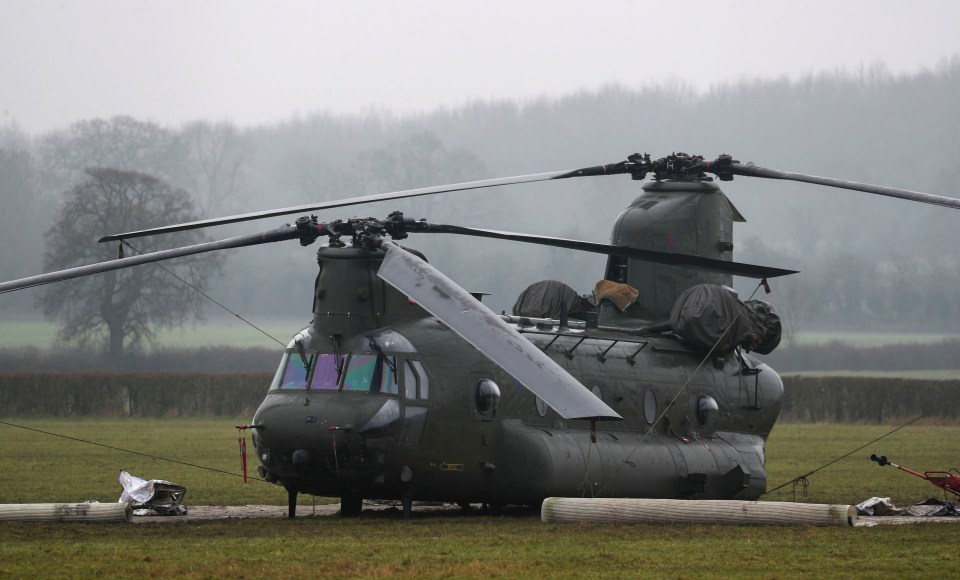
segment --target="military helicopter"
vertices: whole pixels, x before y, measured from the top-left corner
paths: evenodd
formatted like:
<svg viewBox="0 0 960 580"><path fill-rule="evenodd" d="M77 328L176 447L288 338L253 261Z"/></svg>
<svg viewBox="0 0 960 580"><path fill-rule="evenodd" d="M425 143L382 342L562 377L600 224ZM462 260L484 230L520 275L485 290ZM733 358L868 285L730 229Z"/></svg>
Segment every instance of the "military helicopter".
<svg viewBox="0 0 960 580"><path fill-rule="evenodd" d="M766 281L795 271L732 261L732 226L743 218L713 180L728 181L737 175L806 182L958 208L960 200L905 190L762 168L723 155L714 160L678 153L655 160L639 153L609 165L408 190L245 214L104 236L104 242L375 202L524 183L619 174L645 181L642 194L616 219L610 244L431 223L394 213L385 219L359 218L322 222L313 214L265 232L109 261L0 284L0 293L187 255L289 240L308 245L325 236L328 242L318 249L312 323L293 336L251 425L261 478L286 488L290 518L301 493L341 498L341 514L359 515L364 499L400 500L407 517L414 501L535 505L547 496L756 499L766 490L764 446L780 412L783 384L775 371L748 352L768 353L780 342L778 316L763 301L740 301L729 288L734 274ZM396 244L411 234L448 233L533 243L607 255L606 273L589 303L573 290L553 281L534 284L521 296L511 315L498 315L427 262L423 254Z"/></svg>

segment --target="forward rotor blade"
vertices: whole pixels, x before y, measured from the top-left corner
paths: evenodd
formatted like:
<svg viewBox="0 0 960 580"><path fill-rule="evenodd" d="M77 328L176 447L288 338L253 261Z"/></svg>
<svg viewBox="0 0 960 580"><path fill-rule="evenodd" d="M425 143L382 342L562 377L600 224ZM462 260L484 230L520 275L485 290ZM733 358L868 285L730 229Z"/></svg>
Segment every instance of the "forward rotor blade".
<svg viewBox="0 0 960 580"><path fill-rule="evenodd" d="M762 167L751 164L732 163L729 167L731 174L803 182L881 195L913 201L960 209L960 199L946 197L914 191L850 181L777 170Z"/></svg>
<svg viewBox="0 0 960 580"><path fill-rule="evenodd" d="M544 353L467 292L432 266L391 242L382 242L386 256L378 272L379 277L410 297L507 372L566 419L623 419Z"/></svg>
<svg viewBox="0 0 960 580"><path fill-rule="evenodd" d="M683 254L666 252L561 238L439 224L426 224L426 228L417 232L448 233L516 241L610 255L623 256L654 263L686 267L758 279L778 277L797 273L797 271Z"/></svg>
<svg viewBox="0 0 960 580"><path fill-rule="evenodd" d="M389 200L408 198L442 193L486 188L499 186L543 181L591 175L603 175L606 165L571 171L560 171L484 180L406 190L330 201L216 218L110 235L100 238L99 242L104 242L215 226L279 216ZM613 166L609 166L613 174Z"/></svg>
<svg viewBox="0 0 960 580"><path fill-rule="evenodd" d="M250 246L300 238L301 233L296 227L287 225L277 229L257 234L242 236L211 242L123 258L39 275L8 282L0 283L0 294L13 291L114 270L186 256L220 250Z"/></svg>

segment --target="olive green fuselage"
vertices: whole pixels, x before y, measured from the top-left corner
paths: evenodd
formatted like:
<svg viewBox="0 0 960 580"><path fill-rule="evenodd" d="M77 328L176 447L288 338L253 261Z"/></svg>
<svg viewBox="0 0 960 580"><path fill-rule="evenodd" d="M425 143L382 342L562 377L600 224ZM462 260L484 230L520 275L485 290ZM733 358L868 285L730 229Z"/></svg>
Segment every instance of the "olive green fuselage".
<svg viewBox="0 0 960 580"><path fill-rule="evenodd" d="M642 334L642 326L665 320L678 293L697 283L730 284L730 276L671 266L652 266L636 260L609 259L606 277L638 287L641 296L626 312L600 307L600 328L563 328L558 321L511 319L520 332L622 417L623 421L566 420L459 336L376 275L384 253L353 247L319 249L313 323L292 341L274 383L254 419L262 476L285 485L290 492L356 498L531 504L549 496L755 499L765 491L764 444L780 412L783 386L776 372L751 357L731 352L718 357L691 350L676 336ZM742 219L716 186L705 182L660 182L644 185L646 192L619 216L613 234L615 244L731 260L733 221Z"/></svg>
<svg viewBox="0 0 960 580"><path fill-rule="evenodd" d="M783 385L774 371L748 358L743 363L734 356L704 361L704 354L690 351L676 339L604 331L527 327L524 334L626 419L620 422L566 421L438 321L427 316L393 325L387 341L374 332L343 341L341 356L378 354L368 337L381 344L379 355L394 358L398 370L417 360L421 374L398 371L396 393L326 389L273 389L268 395L253 421L264 426L257 435L257 451L268 474L298 491L327 496L359 495L366 498L533 504L548 496L575 496L754 499L765 490L764 443L779 413ZM499 385L500 397L495 409L483 413L477 400L477 387L484 378ZM398 343L397 336L405 338L404 348L391 352L384 343ZM703 396L714 400L717 409L701 409ZM383 425L365 427L380 412ZM428 383L426 397L411 383ZM299 365L299 354L291 348L288 359ZM300 450L300 462L295 466L293 456Z"/></svg>

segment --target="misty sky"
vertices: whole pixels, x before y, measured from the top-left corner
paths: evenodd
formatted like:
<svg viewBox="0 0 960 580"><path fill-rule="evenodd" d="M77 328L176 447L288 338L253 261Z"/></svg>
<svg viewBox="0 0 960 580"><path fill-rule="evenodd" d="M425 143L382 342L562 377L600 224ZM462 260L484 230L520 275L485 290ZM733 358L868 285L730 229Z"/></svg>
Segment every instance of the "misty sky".
<svg viewBox="0 0 960 580"><path fill-rule="evenodd" d="M691 0L676 2L535 0L308 1L202 0L0 0L0 126L14 123L31 134L65 126L79 119L124 114L171 125L196 119L231 120L242 125L268 123L320 111L355 113L373 110L406 114L483 99L552 97L615 82L631 88L679 82L700 90L748 78L795 77L825 71L854 71L879 64L896 74L934 68L945 58L960 54L960 3L955 0L798 1L792 2Z"/></svg>

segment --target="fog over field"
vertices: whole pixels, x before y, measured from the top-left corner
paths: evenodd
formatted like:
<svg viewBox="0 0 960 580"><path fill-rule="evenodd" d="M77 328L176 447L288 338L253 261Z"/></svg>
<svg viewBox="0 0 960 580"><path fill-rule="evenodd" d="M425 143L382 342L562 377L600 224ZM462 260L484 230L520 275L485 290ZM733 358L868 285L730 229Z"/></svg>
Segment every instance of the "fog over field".
<svg viewBox="0 0 960 580"><path fill-rule="evenodd" d="M712 158L723 153L767 167L874 183L957 197L960 168L960 41L952 29L960 19L960 5L950 2L893 3L811 2L793 4L688 2L674 7L614 1L601 10L587 4L434 2L280 3L267 7L253 2L0 2L6 17L0 24L0 248L0 281L42 272L47 229L60 218L64 194L83 179L85 167L111 167L151 174L190 193L202 218L445 183L613 163L638 150L659 157L679 150ZM740 177L722 187L748 221L735 229L735 259L801 270L802 274L774 282L770 296L790 327L954 333L960 326L960 212L861 193ZM320 220L386 214L394 210L432 221L607 242L617 213L642 191L627 176L615 176L451 194L321 212ZM604 257L495 241L422 236L405 241L465 288L493 293L487 300L496 311L509 310L520 290L539 279L560 279L586 294L603 275ZM222 272L209 279L210 294L247 317L309 317L316 248L289 244L229 251ZM38 289L0 296L0 311L7 317L37 316ZM297 216L207 230L210 239L271 229ZM744 280L737 287L748 295L754 287Z"/></svg>

